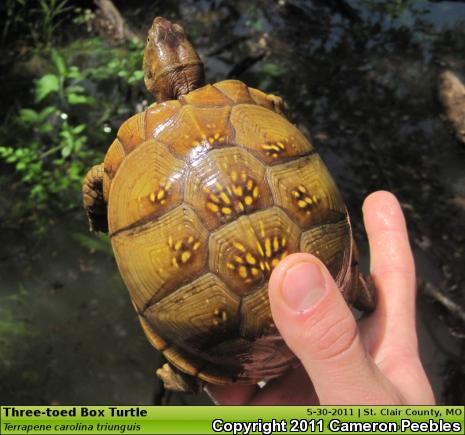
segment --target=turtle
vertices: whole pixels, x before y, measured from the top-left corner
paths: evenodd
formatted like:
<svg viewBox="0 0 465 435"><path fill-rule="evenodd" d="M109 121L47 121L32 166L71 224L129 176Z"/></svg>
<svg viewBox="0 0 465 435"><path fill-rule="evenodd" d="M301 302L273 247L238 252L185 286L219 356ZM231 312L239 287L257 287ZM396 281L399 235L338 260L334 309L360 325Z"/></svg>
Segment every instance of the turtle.
<svg viewBox="0 0 465 435"><path fill-rule="evenodd" d="M269 276L279 262L293 252L308 252L317 256L328 268L348 303L364 311L372 311L376 302L376 293L359 271L357 250L346 205L330 173L309 139L286 117L282 99L232 79L210 84L205 83L203 63L179 25L157 16L149 29L143 64L145 85L156 101L145 110L136 114L122 124L102 163L90 169L83 183L83 201L92 231L108 232L117 264L146 337L168 362L156 371L168 389L182 391L194 390L206 383L225 385L236 383L252 384L276 378L299 363L280 335L272 319L267 291Z"/></svg>

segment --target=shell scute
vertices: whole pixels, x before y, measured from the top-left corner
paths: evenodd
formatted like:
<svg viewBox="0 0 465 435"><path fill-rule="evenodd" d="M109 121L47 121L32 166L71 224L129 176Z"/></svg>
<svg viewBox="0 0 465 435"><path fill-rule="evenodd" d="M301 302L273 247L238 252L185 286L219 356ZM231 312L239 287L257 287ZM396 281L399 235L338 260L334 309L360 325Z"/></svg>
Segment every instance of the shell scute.
<svg viewBox="0 0 465 435"><path fill-rule="evenodd" d="M149 217L154 218L182 203L182 190L183 176L185 169L185 163L172 156L164 145L151 139L140 146L125 158L116 176L112 182L111 190L118 193L110 196L112 197L108 207L109 227L110 234L140 222Z"/></svg>
<svg viewBox="0 0 465 435"><path fill-rule="evenodd" d="M221 225L232 221L243 215L249 214L272 205L271 193L265 180L265 169L263 165L246 151L235 146L221 150L214 150L200 159L190 168L186 184L185 199L196 211L203 220L208 229L213 230Z"/></svg>
<svg viewBox="0 0 465 435"><path fill-rule="evenodd" d="M320 225L313 228L303 233L301 238L300 249L303 252L309 252L318 257L325 265L333 277L341 291L346 292L350 284L351 272L350 268L352 255L351 230L350 223L346 217L339 222Z"/></svg>
<svg viewBox="0 0 465 435"><path fill-rule="evenodd" d="M116 138L110 146L104 159L104 166L103 189L103 194L106 201L108 204L111 182L116 174L119 167L126 155L123 146L120 141Z"/></svg>
<svg viewBox="0 0 465 435"><path fill-rule="evenodd" d="M327 222L336 222L346 217L346 208L338 189L321 158L316 153L268 169L267 175L275 203L282 207L288 214L303 230L315 225Z"/></svg>
<svg viewBox="0 0 465 435"><path fill-rule="evenodd" d="M245 296L242 301L241 310L241 318L240 333L242 338L243 337L251 340L266 335L278 334L272 318L271 313L268 295L268 287L265 286Z"/></svg>
<svg viewBox="0 0 465 435"><path fill-rule="evenodd" d="M209 84L201 88L192 91L186 95L180 96L179 101L183 104L187 104L195 106L202 106L207 107L218 106L222 107L231 105L233 101L213 85Z"/></svg>
<svg viewBox="0 0 465 435"><path fill-rule="evenodd" d="M233 107L231 114L231 122L235 130L235 140L237 144L244 147L262 161L269 165L277 164L290 159L307 154L313 151L313 147L307 140L300 131L282 116L263 107L255 105L242 104Z"/></svg>
<svg viewBox="0 0 465 435"><path fill-rule="evenodd" d="M146 112L144 111L136 114L123 123L119 129L117 135L118 140L121 142L126 153L127 154L133 150L140 144L145 141L146 137L145 128L145 122Z"/></svg>
<svg viewBox="0 0 465 435"><path fill-rule="evenodd" d="M246 104L254 104L255 100L251 96L249 92L249 88L242 82L238 80L226 80L214 84L214 87L221 91L224 94L235 104L245 103Z"/></svg>
<svg viewBox="0 0 465 435"><path fill-rule="evenodd" d="M176 116L172 119L170 127L164 130L157 135L157 139L167 145L174 154L180 158L186 159L192 161L197 159L207 152L211 148L223 146L232 140L233 134L229 124L230 107L212 108L201 108L188 105L182 107Z"/></svg>
<svg viewBox="0 0 465 435"><path fill-rule="evenodd" d="M255 213L249 216L243 216L213 233L210 238L209 247L210 256L209 263L210 270L218 274L227 285L238 294L242 296L249 294L256 288L265 285L272 271L282 259L292 252L297 252L300 232L297 226L277 207L272 207L266 210Z"/></svg>
<svg viewBox="0 0 465 435"><path fill-rule="evenodd" d="M182 205L158 218L115 234L111 238L114 253L123 278L133 300L139 312L143 313L146 308L159 301L176 289L199 275L205 269L207 256L208 240L208 232L202 225L196 214L188 206Z"/></svg>
<svg viewBox="0 0 465 435"><path fill-rule="evenodd" d="M146 110L145 129L145 137L155 139L164 130L171 127L175 116L181 108L180 102L176 100L171 100L166 102L155 104L151 106Z"/></svg>
<svg viewBox="0 0 465 435"><path fill-rule="evenodd" d="M229 290L225 284L214 274L207 273L165 297L145 311L144 316L156 330L170 342L188 351L197 353L207 347L237 335L238 331L240 298Z"/></svg>

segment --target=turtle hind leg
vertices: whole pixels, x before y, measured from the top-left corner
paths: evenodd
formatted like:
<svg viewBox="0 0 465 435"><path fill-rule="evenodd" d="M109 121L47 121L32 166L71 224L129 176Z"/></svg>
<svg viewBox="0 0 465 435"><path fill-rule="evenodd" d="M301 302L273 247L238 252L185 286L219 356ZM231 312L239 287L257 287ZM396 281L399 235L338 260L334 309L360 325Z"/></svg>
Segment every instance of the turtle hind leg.
<svg viewBox="0 0 465 435"><path fill-rule="evenodd" d="M162 381L166 390L174 391L179 392L199 392L202 386L202 382L197 378L186 374L177 369L169 363L165 363L161 368L157 369L156 374Z"/></svg>
<svg viewBox="0 0 465 435"><path fill-rule="evenodd" d="M180 392L200 392L202 388L203 384L201 380L195 376L197 369L192 360L187 359L180 351L173 347L169 347L165 340L158 335L144 317L140 314L138 314L139 321L146 336L150 343L168 359L174 358L180 363L189 374L185 373L177 368L172 364L166 363L160 368L156 370L156 375L160 378L163 383L165 390ZM136 304L132 301L136 312L140 313Z"/></svg>
<svg viewBox="0 0 465 435"><path fill-rule="evenodd" d="M108 232L107 209L107 204L104 198L103 191L103 184L104 166L103 163L91 168L86 175L84 180L82 190L84 207L86 210L90 226L90 230L96 232Z"/></svg>

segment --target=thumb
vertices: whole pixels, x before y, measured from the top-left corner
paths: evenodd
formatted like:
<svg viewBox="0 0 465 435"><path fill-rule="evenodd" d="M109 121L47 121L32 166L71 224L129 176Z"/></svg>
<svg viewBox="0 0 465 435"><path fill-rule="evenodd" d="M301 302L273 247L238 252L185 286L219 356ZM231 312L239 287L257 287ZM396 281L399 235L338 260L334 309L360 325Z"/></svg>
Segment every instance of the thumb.
<svg viewBox="0 0 465 435"><path fill-rule="evenodd" d="M321 404L374 404L401 403L393 387L377 368L363 346L355 319L331 276L323 264L315 257L309 254L293 254L281 262L274 271L271 277L269 287L269 295L272 314L277 327L289 347L301 361L313 383Z"/></svg>

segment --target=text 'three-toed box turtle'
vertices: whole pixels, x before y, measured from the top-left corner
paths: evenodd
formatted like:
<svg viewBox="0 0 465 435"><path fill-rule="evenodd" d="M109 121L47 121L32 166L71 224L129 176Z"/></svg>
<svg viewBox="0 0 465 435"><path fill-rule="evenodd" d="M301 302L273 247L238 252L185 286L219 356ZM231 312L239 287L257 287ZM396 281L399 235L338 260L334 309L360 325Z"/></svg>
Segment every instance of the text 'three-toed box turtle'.
<svg viewBox="0 0 465 435"><path fill-rule="evenodd" d="M323 261L336 280L348 302L364 310L372 309L375 295L366 285L358 270L357 253L345 204L327 169L310 142L281 112L282 99L248 87L236 79L205 85L202 62L180 26L158 16L149 30L144 57L145 84L158 102L123 123L102 164L93 167L86 176L83 187L84 203L93 231L109 231L117 263L148 340L170 361L158 373L169 389L185 389L193 385L192 378L216 384L252 383L277 377L297 362L274 326L269 307L267 283L273 268L288 254L301 251L313 253Z"/></svg>

